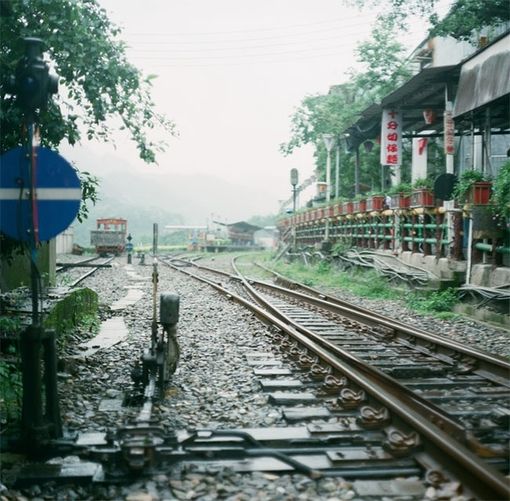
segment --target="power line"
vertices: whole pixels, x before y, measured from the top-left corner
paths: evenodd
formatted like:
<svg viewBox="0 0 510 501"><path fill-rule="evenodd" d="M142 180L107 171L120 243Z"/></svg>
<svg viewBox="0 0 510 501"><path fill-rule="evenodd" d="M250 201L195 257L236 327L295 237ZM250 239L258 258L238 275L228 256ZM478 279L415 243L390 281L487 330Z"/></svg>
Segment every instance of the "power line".
<svg viewBox="0 0 510 501"><path fill-rule="evenodd" d="M185 48L179 48L178 46L174 48L163 47L160 49L151 49L134 47L134 46L128 48L131 52L152 54L165 53L175 53L171 51L185 51L186 53L201 52L209 52L224 51L239 50L263 48L284 46L306 44L306 43L326 41L332 41L340 39L345 39L347 33L345 31L335 36L315 38L304 40L292 40L285 42L255 45L246 45L226 47Z"/></svg>
<svg viewBox="0 0 510 501"><path fill-rule="evenodd" d="M341 50L343 51L327 52L318 52L313 54L303 55L297 53L291 58L284 58L278 57L275 59L265 60L248 58L238 61L213 61L209 63L207 61L201 62L194 62L189 60L183 59L179 61L165 63L164 60L151 64L150 68L160 68L173 67L177 68L192 67L234 66L256 64L271 64L275 63L280 64L290 63L296 61L304 59L331 57L339 58L350 51L346 50ZM275 54L269 54L269 56L273 56ZM267 53L264 57L268 57Z"/></svg>
<svg viewBox="0 0 510 501"><path fill-rule="evenodd" d="M362 22L350 24L345 26L335 26L328 28L306 32L298 33L291 33L275 35L264 37L216 40L192 40L194 41L186 40L154 40L132 41L137 44L152 45L162 45L176 43L186 45L224 43L255 42L267 40L271 40L288 39L289 37L309 35L320 34L333 31L344 31L351 28L367 25L371 23L364 21L360 21Z"/></svg>
<svg viewBox="0 0 510 501"><path fill-rule="evenodd" d="M343 43L341 44L336 44L332 46L331 45L320 47L298 48L290 50L271 52L261 52L237 54L224 54L202 55L195 56L186 54L182 55L169 53L169 56L160 56L156 55L155 57L139 55L133 55L133 58L148 60L158 60L160 59L165 61L172 60L222 59L228 58L249 57L272 56L277 55L296 54L318 50L331 49L340 49L352 46L348 44Z"/></svg>
<svg viewBox="0 0 510 501"><path fill-rule="evenodd" d="M315 22L292 25L250 29L244 29L225 31L203 32L176 32L172 33L166 32L127 32L126 34L130 36L190 36L200 35L200 36L232 34L239 33L246 33L266 31L279 31L289 29L335 23L340 21L340 22L351 19L360 17L360 13L356 15Z"/></svg>
<svg viewBox="0 0 510 501"><path fill-rule="evenodd" d="M208 52L221 53L221 51L246 50L255 49L275 48L283 46L308 44L311 42L309 41L297 43L291 43L271 45L247 46L242 47L220 48L216 49L212 48L206 49L199 49L176 52L170 50L156 51L141 51L137 50L132 53L133 57L152 58L149 56L154 55L157 57L165 57L165 55L176 56L185 55L192 55L195 53L201 53ZM328 39L319 39L313 41L315 42L339 40L342 38L330 38ZM227 54L225 55L230 55L234 57L240 54Z"/></svg>

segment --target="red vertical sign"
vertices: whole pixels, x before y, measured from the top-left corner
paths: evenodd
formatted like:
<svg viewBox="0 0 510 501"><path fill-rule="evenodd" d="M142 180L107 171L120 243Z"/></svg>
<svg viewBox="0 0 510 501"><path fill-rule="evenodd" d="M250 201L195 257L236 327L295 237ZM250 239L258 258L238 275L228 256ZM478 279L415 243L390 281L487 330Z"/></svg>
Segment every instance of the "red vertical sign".
<svg viewBox="0 0 510 501"><path fill-rule="evenodd" d="M444 146L445 154L449 155L453 155L455 153L454 134L454 122L452 112L451 110L445 110L444 115Z"/></svg>
<svg viewBox="0 0 510 501"><path fill-rule="evenodd" d="M381 165L401 165L402 161L402 147L401 143L402 129L402 119L401 112L393 109L384 109L382 114L381 133L381 144L380 161Z"/></svg>

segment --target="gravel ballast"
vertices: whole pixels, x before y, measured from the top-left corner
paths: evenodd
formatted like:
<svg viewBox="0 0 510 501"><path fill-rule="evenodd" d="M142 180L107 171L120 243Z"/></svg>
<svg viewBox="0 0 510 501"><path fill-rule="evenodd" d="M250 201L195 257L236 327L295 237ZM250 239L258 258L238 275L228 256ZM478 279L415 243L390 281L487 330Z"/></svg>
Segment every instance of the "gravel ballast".
<svg viewBox="0 0 510 501"><path fill-rule="evenodd" d="M155 414L168 429L197 428L222 429L248 427L286 426L279 408L268 403L251 368L246 363L246 354L253 352L271 352L269 330L250 313L212 289L164 266L159 264L159 292L167 291L179 294L181 303L177 337L181 348L181 358L163 402L155 408ZM76 348L67 348L65 368L59 375L62 419L66 428L78 431L106 431L121 424L127 417L136 415L138 408L125 408L121 411L99 411L103 399L120 399L132 385L131 372L135 362L149 343L152 316L152 265L126 267L125 257L114 259L111 269L101 269L82 284L98 292L101 305L101 321L122 314L128 329L127 339L108 349L100 351L84 360ZM131 501L153 501L161 499L298 500L330 500L359 499L355 484L339 478L311 479L302 475L278 475L266 473L239 474L227 468L205 471L190 467L179 467L169 473L119 486L41 484L22 490L3 490L0 499L125 499ZM498 338L506 333L467 320L443 321L433 319L434 326L449 335L453 332L467 343L485 337ZM405 310L395 302L358 300L365 306L405 321L415 322L421 318ZM112 313L108 307L127 293L128 287L140 288L145 294L139 301L122 312ZM59 459L64 462L76 460L73 456ZM227 267L229 258L225 258L223 266ZM356 298L346 294L353 303Z"/></svg>

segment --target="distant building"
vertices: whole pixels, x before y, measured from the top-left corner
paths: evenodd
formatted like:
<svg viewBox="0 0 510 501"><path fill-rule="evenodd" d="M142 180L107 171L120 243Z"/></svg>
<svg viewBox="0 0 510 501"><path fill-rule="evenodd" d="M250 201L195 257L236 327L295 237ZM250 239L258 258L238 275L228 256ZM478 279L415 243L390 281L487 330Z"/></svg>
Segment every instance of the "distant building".
<svg viewBox="0 0 510 501"><path fill-rule="evenodd" d="M218 224L223 224L227 227L228 233L228 237L231 246L239 247L254 246L255 244L255 240L254 236L255 232L261 230L262 228L258 226L250 224L243 221L229 224L220 223Z"/></svg>

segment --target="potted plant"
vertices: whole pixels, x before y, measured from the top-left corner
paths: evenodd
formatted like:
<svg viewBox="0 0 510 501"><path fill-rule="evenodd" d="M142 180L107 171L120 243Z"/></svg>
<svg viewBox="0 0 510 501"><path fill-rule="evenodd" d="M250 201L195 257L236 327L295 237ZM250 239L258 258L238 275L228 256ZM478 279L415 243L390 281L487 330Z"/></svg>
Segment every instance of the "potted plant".
<svg viewBox="0 0 510 501"><path fill-rule="evenodd" d="M383 210L384 206L385 198L384 194L380 193L374 193L366 199L366 208L367 212Z"/></svg>
<svg viewBox="0 0 510 501"><path fill-rule="evenodd" d="M347 201L342 204L342 210L343 214L352 214L353 212L353 202L351 201Z"/></svg>
<svg viewBox="0 0 510 501"><path fill-rule="evenodd" d="M357 195L353 203L353 211L354 213L365 212L366 210L366 199L365 197L361 195Z"/></svg>
<svg viewBox="0 0 510 501"><path fill-rule="evenodd" d="M493 207L494 216L505 220L508 228L510 221L510 161L501 167L497 176L494 181L492 189L492 195L490 201Z"/></svg>
<svg viewBox="0 0 510 501"><path fill-rule="evenodd" d="M489 204L492 183L488 179L482 172L475 170L466 170L461 175L455 185L453 194L455 199L460 203L467 203L475 205L485 205Z"/></svg>
<svg viewBox="0 0 510 501"><path fill-rule="evenodd" d="M410 203L410 207L435 207L435 201L434 196L432 192L432 182L428 179L421 178L417 179L413 185L413 190L411 194Z"/></svg>
<svg viewBox="0 0 510 501"><path fill-rule="evenodd" d="M390 208L395 209L402 209L409 208L410 200L410 194L412 190L410 183L401 183L394 186L389 190L388 194L391 199L390 204Z"/></svg>
<svg viewBox="0 0 510 501"><path fill-rule="evenodd" d="M333 214L334 216L338 216L342 215L343 211L343 205L342 200L343 199L339 198L334 201L334 209Z"/></svg>

